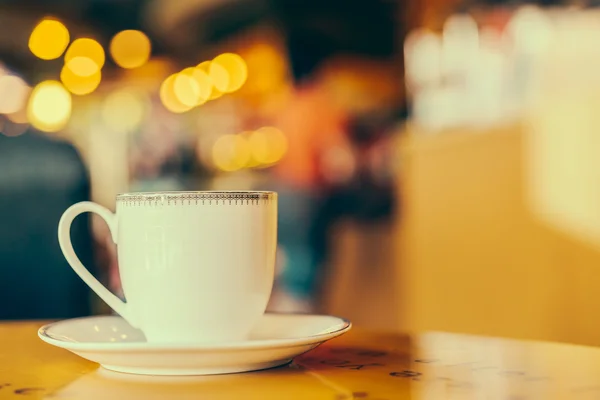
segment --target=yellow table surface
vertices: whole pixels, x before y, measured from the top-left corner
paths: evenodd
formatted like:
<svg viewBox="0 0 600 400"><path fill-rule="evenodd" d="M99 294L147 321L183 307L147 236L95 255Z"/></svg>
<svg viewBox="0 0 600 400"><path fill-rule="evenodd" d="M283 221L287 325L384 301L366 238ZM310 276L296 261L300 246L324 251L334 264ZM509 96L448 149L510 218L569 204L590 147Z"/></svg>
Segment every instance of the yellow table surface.
<svg viewBox="0 0 600 400"><path fill-rule="evenodd" d="M241 399L280 400L311 399L343 400L348 399L380 400L403 399L500 399L504 400L535 399L600 399L600 349L580 346L439 333L429 333L416 336L367 332L354 330L298 358L291 365L264 371L228 375L178 378L134 376L107 371L66 351L46 344L36 337L40 322L0 323L0 399L82 399L89 400L146 399Z"/></svg>

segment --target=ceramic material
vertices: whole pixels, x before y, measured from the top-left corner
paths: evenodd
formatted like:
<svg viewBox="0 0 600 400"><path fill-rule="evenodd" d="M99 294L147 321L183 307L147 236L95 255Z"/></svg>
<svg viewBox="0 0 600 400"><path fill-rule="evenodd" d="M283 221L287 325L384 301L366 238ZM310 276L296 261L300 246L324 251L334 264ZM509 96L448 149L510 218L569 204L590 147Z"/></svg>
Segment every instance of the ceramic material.
<svg viewBox="0 0 600 400"><path fill-rule="evenodd" d="M276 367L290 362L293 358L314 348L320 344L344 333L350 329L351 325L348 321L330 316L282 314L265 314L249 335L248 340L214 344L164 343L146 342L143 333L126 322L123 318L116 316L91 317L67 320L47 325L39 329L38 335L45 342L68 350L84 358L100 364L107 369L120 372L149 375L198 375L242 372Z"/></svg>
<svg viewBox="0 0 600 400"><path fill-rule="evenodd" d="M133 326L142 330L150 342L227 342L243 340L265 311L273 284L277 234L277 194L272 192L158 192L118 195L116 214L95 203L85 202L73 205L63 214L58 227L59 242L66 259L78 275L112 308ZM127 303L123 302L98 282L80 262L73 249L70 238L70 226L74 218L83 212L94 212L101 216L109 226L114 241L118 246L118 257L121 280Z"/></svg>

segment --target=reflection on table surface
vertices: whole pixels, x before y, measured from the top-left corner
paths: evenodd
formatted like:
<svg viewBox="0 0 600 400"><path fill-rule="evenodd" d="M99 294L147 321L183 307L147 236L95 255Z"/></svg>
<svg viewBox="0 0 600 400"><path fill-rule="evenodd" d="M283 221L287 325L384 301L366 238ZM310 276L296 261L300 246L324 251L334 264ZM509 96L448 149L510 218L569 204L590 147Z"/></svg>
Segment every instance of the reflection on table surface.
<svg viewBox="0 0 600 400"><path fill-rule="evenodd" d="M441 333L429 333L416 336L393 334L371 333L355 330L300 357L292 364L281 368L242 374L196 377L154 377L127 375L107 371L68 352L43 343L35 336L40 323L0 324L0 399L21 398L46 399L195 399L199 397L214 399L328 399L332 400L355 399L375 400L416 399L600 399L600 349L573 345L523 341Z"/></svg>

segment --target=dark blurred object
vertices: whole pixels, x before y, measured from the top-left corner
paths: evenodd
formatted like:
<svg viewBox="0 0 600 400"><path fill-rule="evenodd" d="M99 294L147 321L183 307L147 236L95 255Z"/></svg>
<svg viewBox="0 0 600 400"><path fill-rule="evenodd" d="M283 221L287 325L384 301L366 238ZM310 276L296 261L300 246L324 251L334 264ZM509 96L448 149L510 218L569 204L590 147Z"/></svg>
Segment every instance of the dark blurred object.
<svg viewBox="0 0 600 400"><path fill-rule="evenodd" d="M89 180L83 163L77 151L71 145L29 132L18 137L0 137L0 319L48 319L69 318L91 314L90 291L68 265L61 252L57 238L57 226L62 213L72 204L89 199ZM88 217L79 217L74 222L71 229L74 248L86 267L92 267L92 237Z"/></svg>
<svg viewBox="0 0 600 400"><path fill-rule="evenodd" d="M392 58L397 52L398 28L398 2L388 0L273 0L275 10L282 27L286 33L292 68L295 77L298 81L312 74L315 69L326 60L337 55L356 55L368 58Z"/></svg>
<svg viewBox="0 0 600 400"><path fill-rule="evenodd" d="M393 153L390 149L391 144L387 141L394 132L392 128L395 115L370 115L366 117L357 117L348 121L348 136L353 147L356 160L356 169L351 179L340 184L328 185L321 210L325 218L331 217L331 224L340 218L350 218L363 223L377 222L389 218L395 210L395 189L393 178L391 160Z"/></svg>
<svg viewBox="0 0 600 400"><path fill-rule="evenodd" d="M203 0L187 1L155 0L146 3L142 12L143 26L150 35L153 41L153 50L158 50L158 54L169 54L184 63L196 63L202 59L214 56L212 46L216 43L227 40L248 28L258 25L270 16L269 0Z"/></svg>
<svg viewBox="0 0 600 400"><path fill-rule="evenodd" d="M337 55L351 55L370 58L391 58L398 53L400 36L397 30L405 28L399 24L400 2L395 0L219 0L184 2L157 0L147 4L145 24L158 44L163 43L179 58L193 57L196 62L200 54L210 48L207 43L225 42L230 38L251 27L275 22L284 36L288 46L294 76L298 81L309 76L326 60Z"/></svg>

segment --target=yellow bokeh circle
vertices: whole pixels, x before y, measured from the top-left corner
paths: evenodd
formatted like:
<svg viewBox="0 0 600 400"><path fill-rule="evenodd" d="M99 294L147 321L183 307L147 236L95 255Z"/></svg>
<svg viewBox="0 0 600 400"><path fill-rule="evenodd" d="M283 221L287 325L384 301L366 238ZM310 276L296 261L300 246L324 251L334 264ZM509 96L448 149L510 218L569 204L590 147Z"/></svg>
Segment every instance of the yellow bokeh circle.
<svg viewBox="0 0 600 400"><path fill-rule="evenodd" d="M60 79L64 86L72 93L78 95L85 95L93 92L99 85L101 81L101 72L99 69L91 75L85 76L76 75L66 64L61 70Z"/></svg>
<svg viewBox="0 0 600 400"><path fill-rule="evenodd" d="M174 86L176 78L178 74L172 74L164 80L161 85L159 93L161 101L165 108L170 111L176 113L182 113L188 111L193 107L184 104L179 100L177 95L176 95Z"/></svg>
<svg viewBox="0 0 600 400"><path fill-rule="evenodd" d="M47 60L55 59L61 56L69 44L70 38L69 32L65 25L59 21L50 19L44 19L34 28L29 38L28 46L31 52L40 59Z"/></svg>
<svg viewBox="0 0 600 400"><path fill-rule="evenodd" d="M69 47L65 55L65 64L74 74L82 76L89 76L94 74L102 68L105 62L105 53L103 48L96 40L89 38L78 38Z"/></svg>
<svg viewBox="0 0 600 400"><path fill-rule="evenodd" d="M211 62L209 61L205 61L199 64L195 67L199 70L203 71L208 77L210 82L211 88L211 92L209 97L208 100L213 100L218 98L222 96L223 92L219 91L214 85L212 80L210 76L210 68Z"/></svg>
<svg viewBox="0 0 600 400"><path fill-rule="evenodd" d="M287 138L279 129L272 127L263 127L254 132L250 137L249 141L252 153L252 158L258 163L266 165L273 164L281 160L288 150L288 142Z"/></svg>
<svg viewBox="0 0 600 400"><path fill-rule="evenodd" d="M248 74L246 63L241 56L233 53L226 53L218 56L212 61L211 66L216 77L221 80L222 86L218 88L226 93L231 93L236 91L241 88L246 81ZM226 71L226 80L223 71Z"/></svg>
<svg viewBox="0 0 600 400"><path fill-rule="evenodd" d="M96 62L91 59L87 57L81 56L77 56L70 59L65 65L68 68L75 74L79 76L86 77L91 76L100 71Z"/></svg>
<svg viewBox="0 0 600 400"><path fill-rule="evenodd" d="M136 30L125 30L116 34L111 40L109 48L110 53L115 63L123 68L130 69L139 67L145 64L150 57L151 51L151 43L147 35L140 31Z"/></svg>
<svg viewBox="0 0 600 400"><path fill-rule="evenodd" d="M213 162L216 167L223 171L229 172L238 170L245 167L251 161L251 155L250 146L246 138L242 135L236 135L228 134L220 137L214 144L212 150Z"/></svg>
<svg viewBox="0 0 600 400"><path fill-rule="evenodd" d="M200 89L198 84L194 79L192 74L188 73L189 72L185 70L175 75L173 86L174 91L175 95L181 104L189 107L193 107L199 103L200 99Z"/></svg>
<svg viewBox="0 0 600 400"><path fill-rule="evenodd" d="M40 83L34 88L29 99L27 110L27 116L30 123L36 128L40 130L50 132L57 131L64 127L70 118L72 104L71 95L60 82L49 80Z"/></svg>
<svg viewBox="0 0 600 400"><path fill-rule="evenodd" d="M219 91L223 93L227 92L229 85L229 75L227 70L221 65L213 62L212 61L208 67L208 74L215 88Z"/></svg>
<svg viewBox="0 0 600 400"><path fill-rule="evenodd" d="M199 92L199 99L196 105L201 105L210 99L213 90L213 86L209 76L205 71L199 68L188 68L181 72L189 74L194 80L198 88Z"/></svg>

